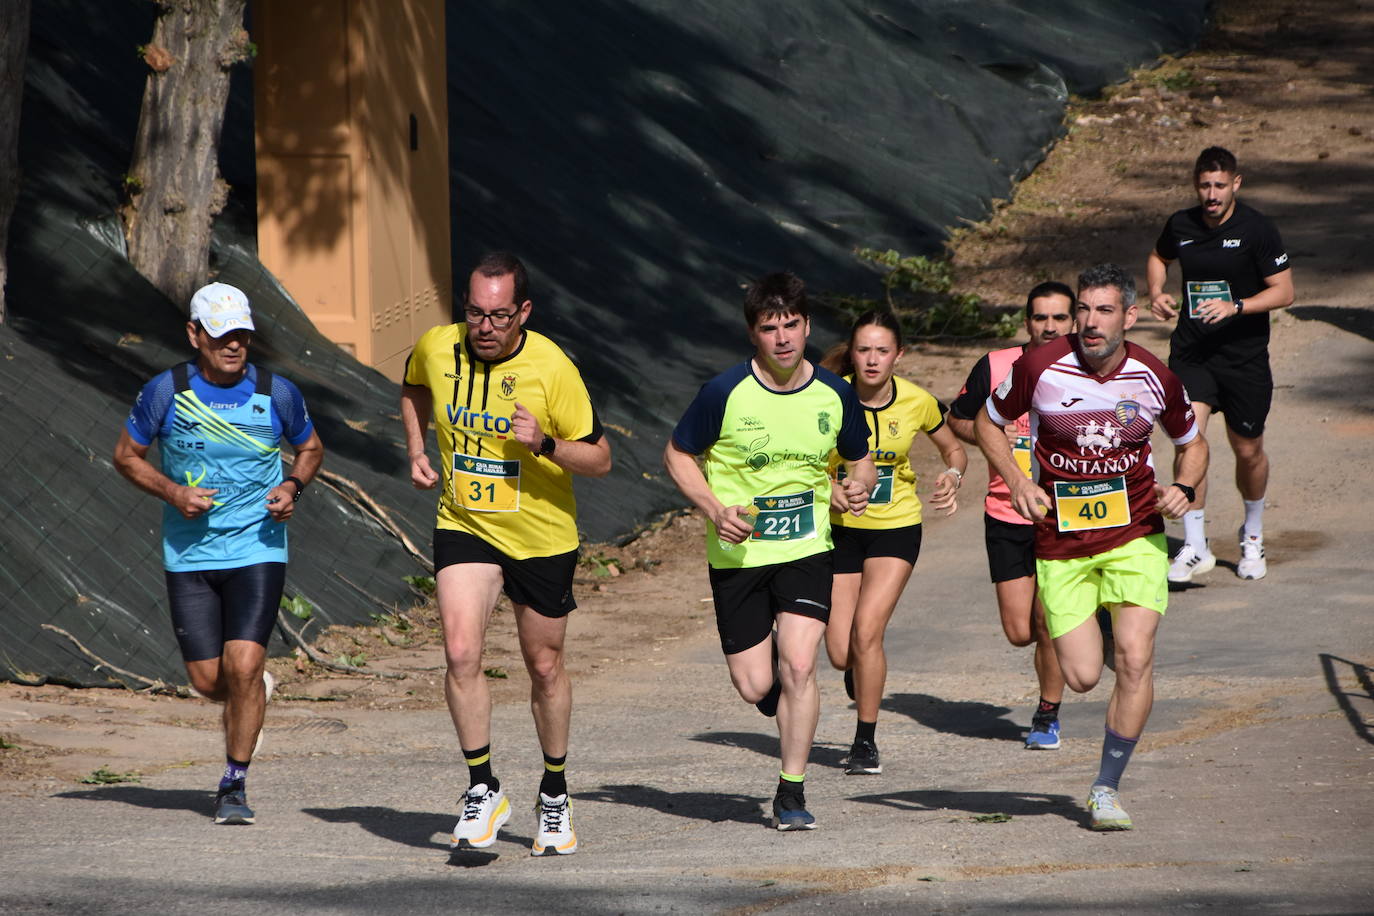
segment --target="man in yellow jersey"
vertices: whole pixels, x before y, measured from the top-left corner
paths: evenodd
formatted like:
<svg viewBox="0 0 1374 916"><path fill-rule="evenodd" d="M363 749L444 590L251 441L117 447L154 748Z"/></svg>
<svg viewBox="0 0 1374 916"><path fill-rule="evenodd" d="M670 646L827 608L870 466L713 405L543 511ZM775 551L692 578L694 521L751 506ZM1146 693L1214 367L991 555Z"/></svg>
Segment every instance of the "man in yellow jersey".
<svg viewBox="0 0 1374 916"><path fill-rule="evenodd" d="M525 267L513 254L495 251L482 257L470 276L461 324L434 327L421 336L407 362L400 403L413 484L422 490L441 486L434 543L437 596L445 640L447 701L471 778L450 844L456 848L490 846L510 814L510 805L492 769L490 749L491 702L482 662L486 626L502 589L510 599L531 685L531 704L545 765L535 809L537 822L532 855L569 854L576 850L565 776L571 706L571 686L563 658L567 616L576 606L571 590L578 545L572 475L603 476L611 469L611 451L578 370L558 346L524 326L532 310ZM429 416L433 416L442 464L436 473L424 451Z"/></svg>
<svg viewBox="0 0 1374 916"><path fill-rule="evenodd" d="M782 768L773 806L773 825L783 831L815 829L815 818L806 810L803 781L820 710L815 670L817 651L829 616L832 576L828 457L835 448L847 467L841 507L861 515L877 479L862 408L850 384L803 357L809 329L809 309L802 280L789 273L772 273L754 283L746 293L744 313L754 356L705 383L683 416L665 448L665 465L676 486L707 518L707 553L719 635L733 684L742 698L778 720Z"/></svg>

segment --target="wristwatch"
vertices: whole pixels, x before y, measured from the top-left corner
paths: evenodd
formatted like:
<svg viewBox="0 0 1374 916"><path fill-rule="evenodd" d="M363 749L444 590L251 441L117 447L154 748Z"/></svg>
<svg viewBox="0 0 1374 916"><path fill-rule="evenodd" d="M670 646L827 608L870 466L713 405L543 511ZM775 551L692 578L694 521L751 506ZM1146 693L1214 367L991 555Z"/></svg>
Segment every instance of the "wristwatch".
<svg viewBox="0 0 1374 916"><path fill-rule="evenodd" d="M535 454L537 456L550 456L554 453L556 445L555 439L549 435L545 435L541 441L539 449Z"/></svg>
<svg viewBox="0 0 1374 916"><path fill-rule="evenodd" d="M1235 313L1238 315L1242 313L1244 308L1244 300L1237 297L1234 302Z"/></svg>
<svg viewBox="0 0 1374 916"><path fill-rule="evenodd" d="M1196 496L1194 487L1189 486L1175 481L1172 486L1180 489L1187 498L1190 504L1195 500Z"/></svg>

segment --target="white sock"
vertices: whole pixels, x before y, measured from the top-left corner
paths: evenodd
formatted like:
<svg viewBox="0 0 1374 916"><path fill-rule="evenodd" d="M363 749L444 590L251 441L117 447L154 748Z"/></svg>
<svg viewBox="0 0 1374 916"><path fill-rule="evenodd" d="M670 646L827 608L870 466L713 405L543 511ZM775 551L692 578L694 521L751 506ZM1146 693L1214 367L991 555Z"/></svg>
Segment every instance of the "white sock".
<svg viewBox="0 0 1374 916"><path fill-rule="evenodd" d="M1192 546L1197 553L1202 554L1209 552L1205 535L1204 519L1205 513L1203 509L1187 511L1183 516L1185 538L1184 539L1185 545Z"/></svg>
<svg viewBox="0 0 1374 916"><path fill-rule="evenodd" d="M1243 500L1245 514L1243 530L1246 535L1255 538L1262 538L1262 523L1264 504L1264 497L1256 500Z"/></svg>

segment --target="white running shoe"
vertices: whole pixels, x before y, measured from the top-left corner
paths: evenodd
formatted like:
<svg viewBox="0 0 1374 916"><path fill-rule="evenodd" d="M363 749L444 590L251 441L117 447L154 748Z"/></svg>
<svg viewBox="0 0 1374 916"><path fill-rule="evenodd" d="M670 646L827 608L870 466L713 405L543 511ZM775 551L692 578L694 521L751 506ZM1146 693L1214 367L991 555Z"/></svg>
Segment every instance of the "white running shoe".
<svg viewBox="0 0 1374 916"><path fill-rule="evenodd" d="M1169 582L1178 583L1186 583L1191 581L1194 575L1204 574L1213 570L1216 563L1215 557L1205 546L1200 554L1191 544L1185 542L1170 564L1167 576Z"/></svg>
<svg viewBox="0 0 1374 916"><path fill-rule="evenodd" d="M566 793L555 797L548 796L540 792L535 808L537 823L537 831L531 849L531 856L541 856L549 854L566 855L574 853L577 848L577 839L571 822L569 797Z"/></svg>
<svg viewBox="0 0 1374 916"><path fill-rule="evenodd" d="M270 703L274 694L277 682L275 677L270 671L264 670L263 674L263 678L265 689L265 703ZM265 725L259 731L255 744L253 755L256 756L260 750L263 744L265 732Z"/></svg>
<svg viewBox="0 0 1374 916"><path fill-rule="evenodd" d="M510 805L502 789L491 792L485 784L479 784L468 789L462 798L463 812L453 831L450 844L450 848L462 848L468 846L475 848L486 848L496 841L499 828L507 822L511 813Z"/></svg>
<svg viewBox="0 0 1374 916"><path fill-rule="evenodd" d="M1121 806L1118 792L1106 786L1095 785L1090 788L1090 794L1087 804L1091 817L1091 829L1099 831L1120 830L1130 830L1133 826L1131 819Z"/></svg>
<svg viewBox="0 0 1374 916"><path fill-rule="evenodd" d="M1242 579L1253 580L1264 578L1267 572L1267 565L1262 537L1247 536L1243 525L1238 534L1240 546L1240 558L1236 570L1238 577Z"/></svg>

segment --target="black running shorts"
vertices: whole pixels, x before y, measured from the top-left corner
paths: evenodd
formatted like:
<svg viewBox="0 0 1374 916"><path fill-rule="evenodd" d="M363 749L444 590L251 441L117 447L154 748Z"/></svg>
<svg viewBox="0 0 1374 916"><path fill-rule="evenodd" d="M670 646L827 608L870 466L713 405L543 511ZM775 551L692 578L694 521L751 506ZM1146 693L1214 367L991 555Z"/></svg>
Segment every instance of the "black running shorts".
<svg viewBox="0 0 1374 916"><path fill-rule="evenodd" d="M173 627L184 661L190 662L222 657L225 643L232 640L249 640L266 647L279 609L284 586L286 564L278 562L266 562L232 569L179 572L165 571Z"/></svg>
<svg viewBox="0 0 1374 916"><path fill-rule="evenodd" d="M1272 402L1273 379L1267 352L1240 364L1228 364L1213 360L1206 363L1194 363L1175 358L1169 360L1169 367L1183 382L1190 400L1204 404L1224 414L1227 427L1243 438L1257 438L1262 435Z"/></svg>
<svg viewBox="0 0 1374 916"><path fill-rule="evenodd" d="M542 616L555 619L566 616L577 606L572 593L572 586L578 558L578 550L553 556L522 559L512 559L487 542L472 534L446 529L436 529L433 535L435 573L447 566L468 563L496 564L501 568L503 576L503 590L513 603L528 606Z"/></svg>
<svg viewBox="0 0 1374 916"><path fill-rule="evenodd" d="M865 559L873 557L892 557L901 559L914 566L919 554L922 537L922 525L916 525L885 529L873 529L832 526L832 533L834 541L834 574L862 573Z"/></svg>
<svg viewBox="0 0 1374 916"><path fill-rule="evenodd" d="M783 563L739 569L710 569L709 573L715 607L719 635L723 652L728 655L747 650L769 638L776 614L787 612L828 622L833 576L831 551L827 551L804 558Z"/></svg>
<svg viewBox="0 0 1374 916"><path fill-rule="evenodd" d="M1034 547L1034 526L1030 524L1017 524L997 519L985 513L985 540L991 581L995 583L1036 575Z"/></svg>

